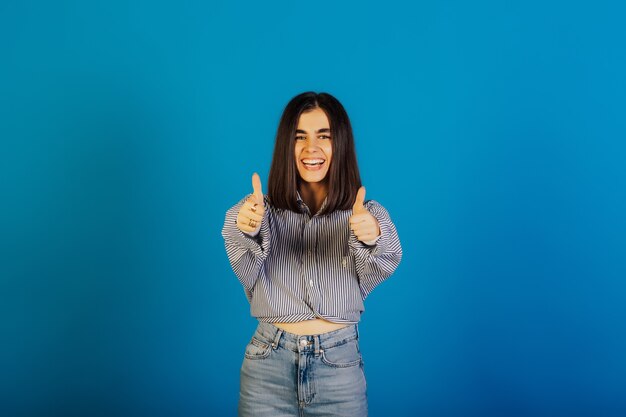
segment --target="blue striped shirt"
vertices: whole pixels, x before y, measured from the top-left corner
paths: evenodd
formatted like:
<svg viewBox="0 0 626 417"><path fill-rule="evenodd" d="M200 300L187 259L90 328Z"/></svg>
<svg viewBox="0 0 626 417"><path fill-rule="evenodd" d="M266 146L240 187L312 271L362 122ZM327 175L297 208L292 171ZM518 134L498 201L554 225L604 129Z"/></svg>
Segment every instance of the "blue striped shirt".
<svg viewBox="0 0 626 417"><path fill-rule="evenodd" d="M251 315L263 322L295 322L318 318L340 323L357 323L364 308L363 301L374 288L393 273L401 261L402 251L397 231L386 209L374 200L365 201L364 206L378 221L382 233L372 246L358 241L348 223L353 210L340 210L324 215L312 214L298 192L299 212L274 208L265 195L265 213L258 235L251 236L239 230L235 224L238 213L250 193L227 211L222 231L227 255L234 272L243 286L251 307ZM326 199L320 210L326 205Z"/></svg>

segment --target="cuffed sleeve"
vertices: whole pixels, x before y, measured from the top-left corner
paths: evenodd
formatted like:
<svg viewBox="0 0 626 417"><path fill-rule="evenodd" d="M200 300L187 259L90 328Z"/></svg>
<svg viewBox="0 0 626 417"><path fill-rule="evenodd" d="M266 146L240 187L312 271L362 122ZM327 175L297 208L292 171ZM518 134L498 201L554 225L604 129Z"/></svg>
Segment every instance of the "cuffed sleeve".
<svg viewBox="0 0 626 417"><path fill-rule="evenodd" d="M350 251L354 256L357 274L361 291L362 298L365 299L370 292L378 285L387 278L392 275L400 263L402 256L402 250L397 231L386 209L374 200L370 200L363 205L375 217L379 225L381 233L373 245L369 245L358 240L351 229L348 244Z"/></svg>
<svg viewBox="0 0 626 417"><path fill-rule="evenodd" d="M271 209L265 196L265 213L260 228L259 233L253 236L243 232L237 227L236 222L239 211L245 202L252 194L249 194L241 200L227 211L223 228L222 233L225 243L226 252L233 270L243 286L250 301L253 289L264 263L270 251L271 245L271 236L267 210Z"/></svg>

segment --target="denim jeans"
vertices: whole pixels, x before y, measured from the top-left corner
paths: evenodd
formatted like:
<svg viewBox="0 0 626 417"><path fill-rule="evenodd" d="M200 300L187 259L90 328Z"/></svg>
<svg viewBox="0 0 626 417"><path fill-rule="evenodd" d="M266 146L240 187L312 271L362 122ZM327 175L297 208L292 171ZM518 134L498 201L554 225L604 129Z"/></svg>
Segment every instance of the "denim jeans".
<svg viewBox="0 0 626 417"><path fill-rule="evenodd" d="M246 348L240 376L240 394L238 410L240 417L319 416L339 416L362 417L367 416L367 404L366 383L361 354L359 348L358 325L354 324L337 330L317 335L301 336L284 331L269 323L260 322L251 340Z"/></svg>

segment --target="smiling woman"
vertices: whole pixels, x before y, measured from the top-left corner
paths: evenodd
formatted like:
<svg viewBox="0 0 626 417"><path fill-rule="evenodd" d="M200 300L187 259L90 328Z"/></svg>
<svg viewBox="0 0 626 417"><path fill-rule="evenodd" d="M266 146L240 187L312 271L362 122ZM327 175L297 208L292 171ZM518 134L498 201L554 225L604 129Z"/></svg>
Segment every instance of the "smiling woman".
<svg viewBox="0 0 626 417"><path fill-rule="evenodd" d="M364 308L363 301L376 286L393 274L403 255L397 231L386 210L374 200L365 201L365 189L361 183L350 122L342 105L331 94L308 92L294 97L285 108L278 129L269 179L268 194L263 196L261 181L256 172L252 178L253 191L227 211L222 233L231 266L242 284L251 306L251 312L260 322L245 351L241 370L239 416L320 415L367 416L367 400L365 376L359 345L358 323Z"/></svg>
<svg viewBox="0 0 626 417"><path fill-rule="evenodd" d="M316 108L301 115L296 131L295 158L300 180L298 188L305 203L316 212L320 209L318 203L322 201L327 194L328 184L328 178L327 173L332 161L332 147L328 117L322 109Z"/></svg>

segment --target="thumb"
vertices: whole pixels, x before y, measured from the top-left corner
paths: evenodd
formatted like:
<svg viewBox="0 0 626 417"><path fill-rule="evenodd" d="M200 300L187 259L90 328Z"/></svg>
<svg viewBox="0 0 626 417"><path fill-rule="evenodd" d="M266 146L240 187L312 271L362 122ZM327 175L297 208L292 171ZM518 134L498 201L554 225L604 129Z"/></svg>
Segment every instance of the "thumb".
<svg viewBox="0 0 626 417"><path fill-rule="evenodd" d="M356 213L361 212L365 210L364 206L364 202L366 191L365 187L361 186L358 191L357 194L355 202L353 206L353 213Z"/></svg>
<svg viewBox="0 0 626 417"><path fill-rule="evenodd" d="M259 204L263 204L263 197L261 181L259 175L255 172L252 177L253 192L256 199Z"/></svg>

